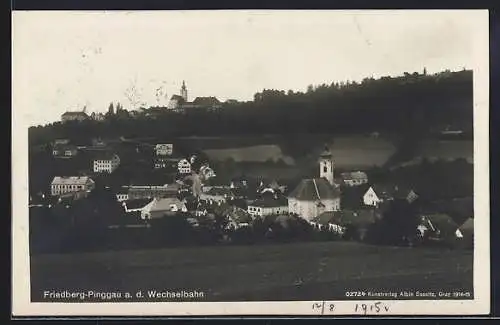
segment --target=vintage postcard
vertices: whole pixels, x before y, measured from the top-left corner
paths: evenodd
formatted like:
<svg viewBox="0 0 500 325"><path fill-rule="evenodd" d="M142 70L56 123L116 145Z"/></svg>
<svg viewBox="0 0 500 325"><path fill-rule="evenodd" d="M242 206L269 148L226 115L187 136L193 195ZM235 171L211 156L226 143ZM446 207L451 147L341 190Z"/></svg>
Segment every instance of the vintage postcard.
<svg viewBox="0 0 500 325"><path fill-rule="evenodd" d="M474 315L490 313L489 208L489 40L488 10L358 10L250 11L226 10L218 11L14 11L12 20L13 50L12 151L13 316L77 316L400 315Z"/></svg>

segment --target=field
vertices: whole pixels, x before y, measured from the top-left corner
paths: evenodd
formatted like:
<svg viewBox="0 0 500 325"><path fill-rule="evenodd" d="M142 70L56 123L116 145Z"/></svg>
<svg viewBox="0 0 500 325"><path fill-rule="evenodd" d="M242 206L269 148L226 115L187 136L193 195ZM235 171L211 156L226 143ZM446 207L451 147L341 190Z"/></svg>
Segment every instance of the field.
<svg viewBox="0 0 500 325"><path fill-rule="evenodd" d="M415 156L420 157L424 157L428 159L434 159L453 160L459 158L466 159L469 163L473 163L474 144L473 141L422 141L417 147Z"/></svg>
<svg viewBox="0 0 500 325"><path fill-rule="evenodd" d="M392 289L397 291L404 290L469 290L472 294L472 251L421 248L381 247L349 242L316 242L253 246L184 247L146 251L127 251L73 254L41 255L31 258L32 301L41 301L42 290L97 290L102 291L195 290L204 292L204 301L247 300L318 300L344 299L346 291L359 290L387 291Z"/></svg>
<svg viewBox="0 0 500 325"><path fill-rule="evenodd" d="M267 145L260 145L236 148L218 149L208 149L203 151L212 161L225 161L228 159L232 159L236 162L265 162L269 160L276 162L281 160L288 165L294 165L295 162L293 158L283 154L281 149L278 145L271 144Z"/></svg>

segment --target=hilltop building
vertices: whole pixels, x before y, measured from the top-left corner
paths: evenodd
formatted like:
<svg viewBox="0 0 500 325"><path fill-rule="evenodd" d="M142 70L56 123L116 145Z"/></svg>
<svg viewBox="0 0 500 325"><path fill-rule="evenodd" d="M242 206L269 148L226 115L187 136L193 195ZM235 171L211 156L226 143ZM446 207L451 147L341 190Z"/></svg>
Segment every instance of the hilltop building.
<svg viewBox="0 0 500 325"><path fill-rule="evenodd" d="M211 96L209 97L197 97L191 102L188 101L188 91L184 80L180 90L180 95L174 94L171 98L167 106L168 109L179 112L183 112L190 109L201 109L214 110L222 107L222 103L215 97Z"/></svg>
<svg viewBox="0 0 500 325"><path fill-rule="evenodd" d="M90 119L90 117L83 111L67 111L61 115L61 122L65 123L71 121L84 121Z"/></svg>

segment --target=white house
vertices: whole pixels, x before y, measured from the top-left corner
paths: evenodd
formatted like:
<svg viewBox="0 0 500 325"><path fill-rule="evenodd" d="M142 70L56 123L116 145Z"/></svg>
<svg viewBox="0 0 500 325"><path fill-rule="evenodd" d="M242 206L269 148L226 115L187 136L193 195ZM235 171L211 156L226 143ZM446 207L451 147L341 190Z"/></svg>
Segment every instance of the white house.
<svg viewBox="0 0 500 325"><path fill-rule="evenodd" d="M120 159L117 154L105 153L100 156L94 159L93 162L93 171L96 173L111 173L115 171L118 167L120 163Z"/></svg>
<svg viewBox="0 0 500 325"><path fill-rule="evenodd" d="M269 215L288 214L289 210L288 205L288 200L285 198L275 199L264 199L256 200L249 203L247 208L247 212L253 216L259 216L261 217Z"/></svg>
<svg viewBox="0 0 500 325"><path fill-rule="evenodd" d="M159 156L167 156L172 155L173 151L173 144L156 144L155 149L156 155Z"/></svg>
<svg viewBox="0 0 500 325"><path fill-rule="evenodd" d="M179 161L178 166L178 172L181 174L190 174L191 172L191 164L187 159L183 159Z"/></svg>
<svg viewBox="0 0 500 325"><path fill-rule="evenodd" d="M353 172L346 172L341 174L342 182L347 186L357 186L362 185L368 183L368 177L366 173L361 171L355 171Z"/></svg>
<svg viewBox="0 0 500 325"><path fill-rule="evenodd" d="M322 154L319 161L320 171L320 178L303 179L293 191L289 194L288 201L289 212L295 214L309 221L326 211L336 211L340 210L340 193L339 188L334 182L332 155L327 151Z"/></svg>
<svg viewBox="0 0 500 325"><path fill-rule="evenodd" d="M54 196L61 195L67 193L73 192L90 191L95 188L95 183L92 179L87 176L69 176L71 177L55 176L51 183L51 194Z"/></svg>

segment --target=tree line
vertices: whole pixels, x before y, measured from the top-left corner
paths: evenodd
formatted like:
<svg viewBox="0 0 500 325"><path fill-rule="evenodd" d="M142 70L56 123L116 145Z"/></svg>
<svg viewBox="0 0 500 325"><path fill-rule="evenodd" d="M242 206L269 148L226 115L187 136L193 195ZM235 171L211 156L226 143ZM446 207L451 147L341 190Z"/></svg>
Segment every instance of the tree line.
<svg viewBox="0 0 500 325"><path fill-rule="evenodd" d="M315 86L310 85L306 92L300 92L266 89L254 95L254 100L246 102L229 102L217 111L201 109L190 110L183 113L175 113L160 107L143 108L138 111L128 111L122 107L118 110L114 110L110 107L104 121L87 120L83 122L65 123L55 122L46 126L30 127L30 143L34 145L45 143L56 138L69 138L79 141L88 141L89 136L114 137L120 136L131 137L162 137L266 134L319 134L385 132L407 135L424 134L433 129L450 125L471 132L473 111L472 100L472 70L448 71L432 75L415 73L397 77L367 78L360 82L352 82L325 84Z"/></svg>

